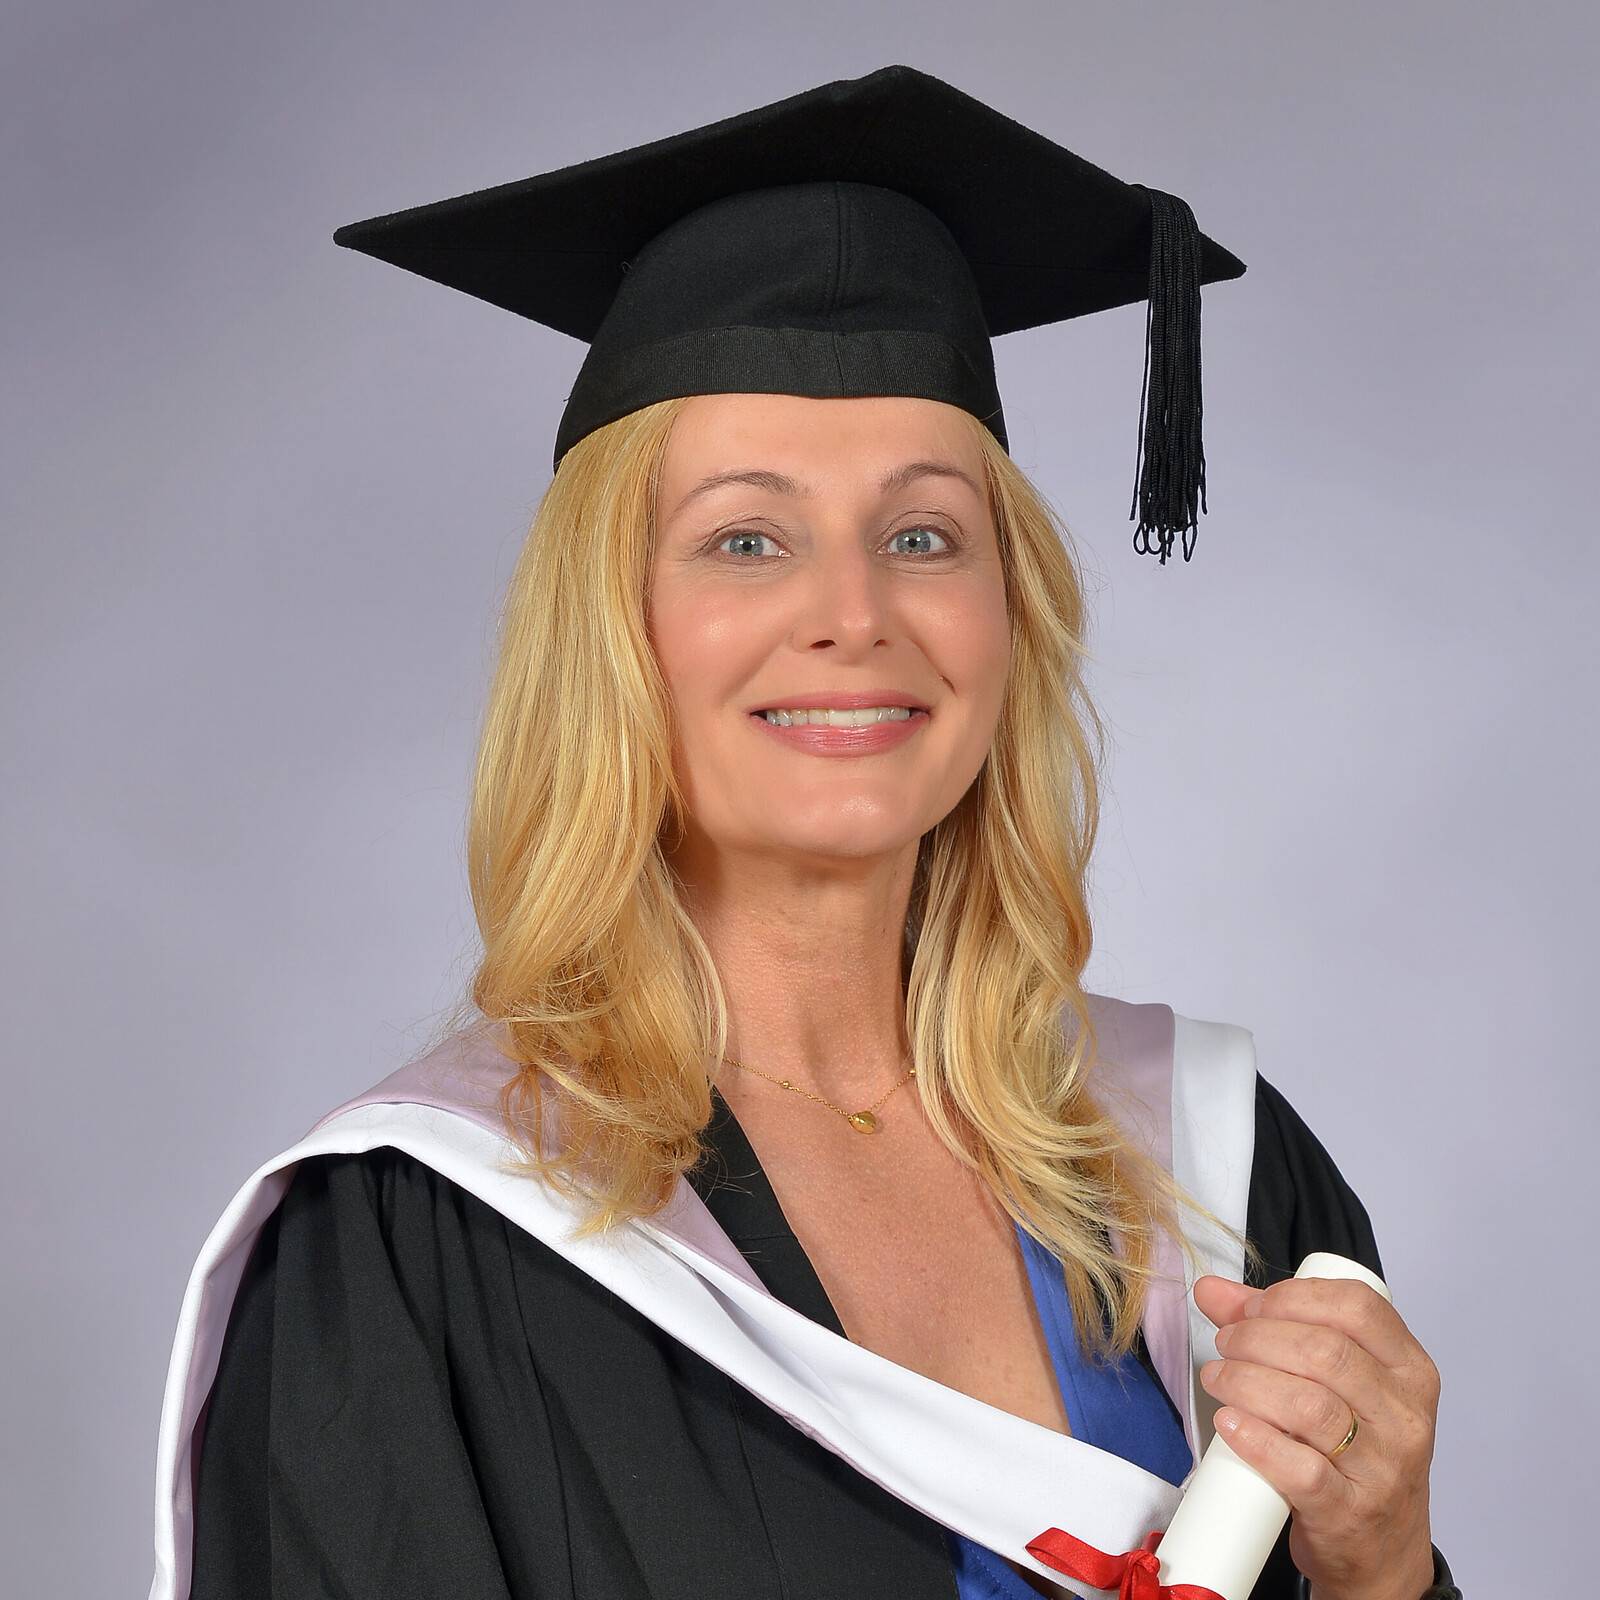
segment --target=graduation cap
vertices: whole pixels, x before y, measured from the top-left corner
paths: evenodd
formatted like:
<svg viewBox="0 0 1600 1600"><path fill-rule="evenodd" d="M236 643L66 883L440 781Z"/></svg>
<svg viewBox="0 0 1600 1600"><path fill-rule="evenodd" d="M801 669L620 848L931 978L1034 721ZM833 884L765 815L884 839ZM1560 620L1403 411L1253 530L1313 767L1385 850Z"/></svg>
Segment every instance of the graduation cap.
<svg viewBox="0 0 1600 1600"><path fill-rule="evenodd" d="M334 241L588 342L589 346L557 428L553 465L581 438L632 410L672 396L725 392L785 393L827 398L900 394L938 400L967 409L1008 447L990 340L996 336L1148 299L1134 508L1136 549L1165 561L1179 532L1188 561L1206 488L1201 431L1200 285L1243 275L1245 263L1198 231L1190 205L1173 194L1122 180L932 75L894 64L855 79L841 79L697 128L545 173L339 227Z"/></svg>

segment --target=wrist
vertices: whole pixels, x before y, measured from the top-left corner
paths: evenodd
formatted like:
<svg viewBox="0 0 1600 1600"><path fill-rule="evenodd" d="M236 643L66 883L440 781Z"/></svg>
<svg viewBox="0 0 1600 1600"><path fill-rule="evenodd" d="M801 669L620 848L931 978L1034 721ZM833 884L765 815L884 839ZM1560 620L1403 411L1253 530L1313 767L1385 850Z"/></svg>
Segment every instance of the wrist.
<svg viewBox="0 0 1600 1600"><path fill-rule="evenodd" d="M1298 1575L1294 1600L1460 1600L1460 1591L1452 1586L1452 1578L1437 1549L1430 1541L1424 1553L1420 1551L1403 1573L1396 1569L1395 1581L1380 1589L1367 1589L1334 1592L1321 1585L1314 1586L1303 1574Z"/></svg>

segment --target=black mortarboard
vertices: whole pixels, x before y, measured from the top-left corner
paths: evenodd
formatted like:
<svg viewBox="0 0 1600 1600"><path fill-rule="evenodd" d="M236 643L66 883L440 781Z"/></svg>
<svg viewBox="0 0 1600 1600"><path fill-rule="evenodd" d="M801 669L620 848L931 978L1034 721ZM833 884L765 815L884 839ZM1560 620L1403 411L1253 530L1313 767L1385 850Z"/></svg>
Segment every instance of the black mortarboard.
<svg viewBox="0 0 1600 1600"><path fill-rule="evenodd" d="M822 397L905 395L940 400L971 411L1007 446L990 342L993 336L1149 299L1135 498L1136 548L1165 562L1178 532L1187 561L1206 491L1201 429L1200 284L1241 276L1245 263L1198 231L1191 208L1179 197L1120 179L931 75L896 64L855 79L839 80L707 125L550 172L340 227L333 240L590 343L557 430L554 463L581 437L634 409L673 395L768 391Z"/></svg>

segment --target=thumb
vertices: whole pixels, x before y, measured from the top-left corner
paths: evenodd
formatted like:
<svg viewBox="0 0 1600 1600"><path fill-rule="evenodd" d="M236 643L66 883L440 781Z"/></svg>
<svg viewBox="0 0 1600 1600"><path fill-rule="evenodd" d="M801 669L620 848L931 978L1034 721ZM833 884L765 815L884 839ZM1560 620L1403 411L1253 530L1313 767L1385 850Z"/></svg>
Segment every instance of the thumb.
<svg viewBox="0 0 1600 1600"><path fill-rule="evenodd" d="M1245 1307L1264 1292L1239 1281L1213 1274L1207 1274L1196 1278L1194 1285L1194 1301L1199 1310L1217 1326L1236 1321L1244 1315Z"/></svg>

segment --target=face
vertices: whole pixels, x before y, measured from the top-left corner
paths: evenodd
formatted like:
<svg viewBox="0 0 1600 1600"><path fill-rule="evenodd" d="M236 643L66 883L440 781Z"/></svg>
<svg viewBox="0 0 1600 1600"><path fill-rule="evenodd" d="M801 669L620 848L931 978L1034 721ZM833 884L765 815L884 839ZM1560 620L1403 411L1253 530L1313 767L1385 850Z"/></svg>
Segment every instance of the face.
<svg viewBox="0 0 1600 1600"><path fill-rule="evenodd" d="M650 635L677 714L674 764L689 808L687 849L803 858L826 869L903 853L955 807L978 773L992 743L1009 667L1010 636L997 536L985 494L982 460L953 406L914 398L816 399L790 395L716 394L689 398L669 437L659 485L648 597ZM779 731L751 714L761 708L818 708L831 693L861 695L870 706L894 699L898 691L927 712L862 730L809 727ZM747 479L706 486L706 479L736 472Z"/></svg>

